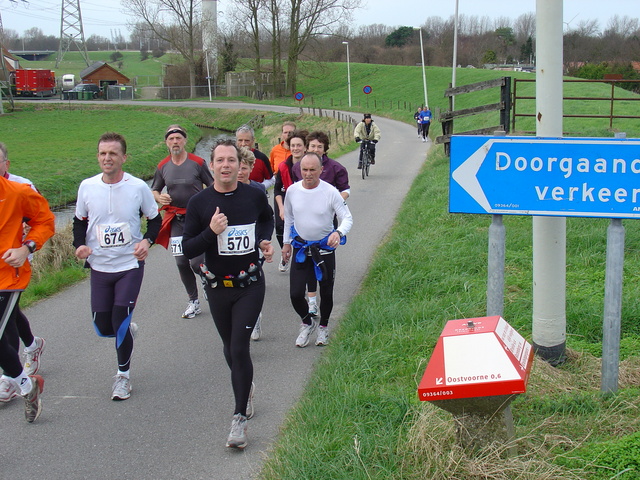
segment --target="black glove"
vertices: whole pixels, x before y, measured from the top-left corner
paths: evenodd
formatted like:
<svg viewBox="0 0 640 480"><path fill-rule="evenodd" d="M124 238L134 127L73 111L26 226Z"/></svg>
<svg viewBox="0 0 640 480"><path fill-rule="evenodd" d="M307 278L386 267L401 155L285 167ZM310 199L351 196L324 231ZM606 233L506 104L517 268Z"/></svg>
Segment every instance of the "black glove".
<svg viewBox="0 0 640 480"><path fill-rule="evenodd" d="M374 140L376 139L372 140L372 141L374 144L378 143L378 140Z"/></svg>
<svg viewBox="0 0 640 480"><path fill-rule="evenodd" d="M360 137L356 137L355 140L356 143L362 142L361 141Z"/></svg>

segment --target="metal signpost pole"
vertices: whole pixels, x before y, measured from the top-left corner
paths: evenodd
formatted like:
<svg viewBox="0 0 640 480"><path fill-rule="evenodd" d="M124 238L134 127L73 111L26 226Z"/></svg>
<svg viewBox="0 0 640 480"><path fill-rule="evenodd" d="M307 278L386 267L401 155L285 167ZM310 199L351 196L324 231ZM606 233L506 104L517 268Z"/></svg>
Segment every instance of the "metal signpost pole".
<svg viewBox="0 0 640 480"><path fill-rule="evenodd" d="M454 41L453 48L452 71L452 87L456 87L456 80L457 58L457 48L458 26L458 0L456 0L455 6L454 23ZM453 111L455 108L455 96L451 96L451 110Z"/></svg>
<svg viewBox="0 0 640 480"><path fill-rule="evenodd" d="M619 357L620 333L621 323L624 246L625 230L620 219L611 219L607 232L607 244L603 327L601 391L605 393L612 393L618 391Z"/></svg>
<svg viewBox="0 0 640 480"><path fill-rule="evenodd" d="M504 307L504 275L506 243L506 230L503 221L503 216L495 214L492 217L492 222L489 228L489 232L487 290L486 307L487 316L502 316ZM506 131L495 131L494 136L506 136Z"/></svg>

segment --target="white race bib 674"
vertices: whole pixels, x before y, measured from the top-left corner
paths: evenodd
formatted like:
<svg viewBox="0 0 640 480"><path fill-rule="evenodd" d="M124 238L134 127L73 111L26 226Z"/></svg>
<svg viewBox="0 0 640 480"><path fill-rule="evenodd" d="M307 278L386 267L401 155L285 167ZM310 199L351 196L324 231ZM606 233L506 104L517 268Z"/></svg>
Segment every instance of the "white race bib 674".
<svg viewBox="0 0 640 480"><path fill-rule="evenodd" d="M220 255L244 255L255 250L255 223L252 224L229 226L220 234L217 236L218 244L218 251Z"/></svg>
<svg viewBox="0 0 640 480"><path fill-rule="evenodd" d="M101 247L105 248L118 247L128 245L132 239L129 224L127 223L116 223L112 224L105 224L97 225L97 233L99 242Z"/></svg>

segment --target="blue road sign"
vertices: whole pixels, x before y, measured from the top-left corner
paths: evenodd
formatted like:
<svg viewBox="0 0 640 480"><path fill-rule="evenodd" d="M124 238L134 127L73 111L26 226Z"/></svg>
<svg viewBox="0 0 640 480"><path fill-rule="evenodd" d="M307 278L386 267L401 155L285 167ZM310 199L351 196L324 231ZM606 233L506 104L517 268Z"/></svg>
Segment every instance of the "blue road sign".
<svg viewBox="0 0 640 480"><path fill-rule="evenodd" d="M450 186L449 210L453 213L476 213L620 218L640 218L640 139L634 139L513 137L455 136L451 137Z"/></svg>

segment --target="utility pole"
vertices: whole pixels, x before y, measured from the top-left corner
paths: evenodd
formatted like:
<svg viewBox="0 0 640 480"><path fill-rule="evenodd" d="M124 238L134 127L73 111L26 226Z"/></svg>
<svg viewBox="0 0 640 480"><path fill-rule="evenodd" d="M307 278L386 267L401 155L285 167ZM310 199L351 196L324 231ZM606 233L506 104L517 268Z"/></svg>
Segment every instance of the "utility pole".
<svg viewBox="0 0 640 480"><path fill-rule="evenodd" d="M72 44L76 45L84 60L88 67L90 64L84 36L80 6L80 0L62 0L61 14L60 44L55 67L57 68Z"/></svg>
<svg viewBox="0 0 640 480"><path fill-rule="evenodd" d="M538 355L552 365L557 365L565 361L566 330L566 217L547 217L533 216L533 313L532 336L534 349ZM536 134L540 137L563 137L562 89L562 44L563 40L562 31L563 1L553 0L537 0L536 19L537 64L536 69Z"/></svg>
<svg viewBox="0 0 640 480"><path fill-rule="evenodd" d="M208 76L214 78L214 85L217 80L219 71L218 62L218 37L217 14L217 0L202 0L202 26L203 48L206 58L211 70Z"/></svg>
<svg viewBox="0 0 640 480"><path fill-rule="evenodd" d="M1 14L0 16L0 114L4 114L4 110L2 100L2 91L6 92L7 98L11 105L12 110L14 107L14 102L11 90L11 85L9 72L6 66L5 54L4 39L4 32Z"/></svg>

